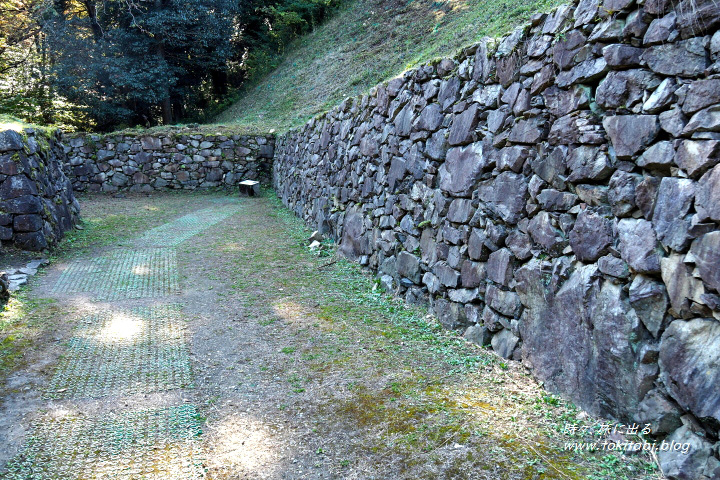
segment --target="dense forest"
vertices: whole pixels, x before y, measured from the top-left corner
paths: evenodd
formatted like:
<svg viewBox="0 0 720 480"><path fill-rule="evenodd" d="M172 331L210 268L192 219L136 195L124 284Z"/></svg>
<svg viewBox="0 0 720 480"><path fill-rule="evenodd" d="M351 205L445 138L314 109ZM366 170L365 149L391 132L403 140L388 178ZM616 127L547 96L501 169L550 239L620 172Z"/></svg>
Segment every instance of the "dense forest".
<svg viewBox="0 0 720 480"><path fill-rule="evenodd" d="M323 21L342 0L0 0L0 112L31 122L105 131L119 128L205 120L231 102L243 87L273 69L288 44Z"/></svg>

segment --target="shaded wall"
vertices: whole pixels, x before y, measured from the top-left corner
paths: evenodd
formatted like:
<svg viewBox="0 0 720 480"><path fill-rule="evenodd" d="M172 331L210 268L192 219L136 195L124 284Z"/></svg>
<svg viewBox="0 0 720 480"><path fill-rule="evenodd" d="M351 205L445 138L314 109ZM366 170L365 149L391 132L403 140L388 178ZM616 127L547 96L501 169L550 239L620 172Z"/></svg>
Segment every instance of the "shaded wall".
<svg viewBox="0 0 720 480"><path fill-rule="evenodd" d="M38 129L28 128L20 132L9 130L0 132L0 241L25 250L38 251L54 246L78 221L79 207L74 197L71 185L63 170L63 165L67 158L63 149L60 132L48 132Z"/></svg>
<svg viewBox="0 0 720 480"><path fill-rule="evenodd" d="M106 135L82 134L68 135L65 140L68 161L65 167L76 191L113 192L124 190L148 192L160 189L189 189L236 185L243 180L256 180L269 184L274 145L274 136L213 135L182 131L147 135Z"/></svg>

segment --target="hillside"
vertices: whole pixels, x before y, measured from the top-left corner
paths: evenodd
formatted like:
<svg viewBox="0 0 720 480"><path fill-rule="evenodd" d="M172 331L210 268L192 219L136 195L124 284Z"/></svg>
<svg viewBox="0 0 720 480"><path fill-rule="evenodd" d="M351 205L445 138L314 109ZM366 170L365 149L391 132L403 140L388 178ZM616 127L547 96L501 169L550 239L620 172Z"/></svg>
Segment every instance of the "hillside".
<svg viewBox="0 0 720 480"><path fill-rule="evenodd" d="M236 123L263 131L272 129L283 131L303 123L313 116L326 110L349 96L355 96L411 67L436 57L452 56L459 49L484 37L501 35L529 18L532 14L549 10L554 6L565 2L558 0L443 0L436 1L395 0L350 0L331 20L294 44L279 67L248 90L242 98L218 117L217 122L228 124Z"/></svg>

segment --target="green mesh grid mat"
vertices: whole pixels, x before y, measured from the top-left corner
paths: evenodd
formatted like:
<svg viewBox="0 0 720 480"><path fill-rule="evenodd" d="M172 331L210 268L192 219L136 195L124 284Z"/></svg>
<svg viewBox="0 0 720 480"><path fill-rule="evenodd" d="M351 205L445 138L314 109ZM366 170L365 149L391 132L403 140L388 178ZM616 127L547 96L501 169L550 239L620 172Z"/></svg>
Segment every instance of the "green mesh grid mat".
<svg viewBox="0 0 720 480"><path fill-rule="evenodd" d="M185 322L181 319L179 306L171 305L139 308L128 311L107 311L82 319L69 343L68 349L61 359L45 393L45 398L96 398L113 395L128 395L193 387L188 348L185 339Z"/></svg>
<svg viewBox="0 0 720 480"><path fill-rule="evenodd" d="M239 205L229 204L197 211L179 218L174 221L149 230L135 242L147 246L160 247L164 246L169 247L176 246L206 229L239 212L240 210Z"/></svg>
<svg viewBox="0 0 720 480"><path fill-rule="evenodd" d="M153 298L179 293L176 254L174 250L169 248L156 248L152 249L116 249L101 257L77 260L71 263L62 273L53 289L53 293L88 293L98 300L107 300Z"/></svg>
<svg viewBox="0 0 720 480"><path fill-rule="evenodd" d="M162 480L201 479L205 476L198 438L201 434L201 419L194 405L184 405L164 409L106 415L100 417L66 416L62 418L46 418L36 423L21 453L8 463L6 472L0 476L4 480L98 480L103 479Z"/></svg>

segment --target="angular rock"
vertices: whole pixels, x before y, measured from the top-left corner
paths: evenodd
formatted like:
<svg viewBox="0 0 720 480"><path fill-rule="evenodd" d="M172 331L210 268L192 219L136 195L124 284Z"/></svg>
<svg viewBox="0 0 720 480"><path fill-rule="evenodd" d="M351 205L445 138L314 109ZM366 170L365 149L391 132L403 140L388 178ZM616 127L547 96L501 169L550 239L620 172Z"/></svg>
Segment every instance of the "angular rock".
<svg viewBox="0 0 720 480"><path fill-rule="evenodd" d="M670 480L715 480L720 472L720 464L713 454L713 446L710 442L693 432L689 426L682 426L665 440L665 444L682 446L678 449L662 449L662 443L659 448L658 455L659 464L664 475Z"/></svg>
<svg viewBox="0 0 720 480"><path fill-rule="evenodd" d="M581 202L587 203L592 206L599 206L608 202L608 187L600 185L591 185L581 184L576 186L576 192Z"/></svg>
<svg viewBox="0 0 720 480"><path fill-rule="evenodd" d="M659 391L656 389L647 394L638 407L637 420L641 425L649 424L652 432L657 435L670 434L682 425L680 418L680 412L675 404Z"/></svg>
<svg viewBox="0 0 720 480"><path fill-rule="evenodd" d="M419 284L420 280L419 259L415 256L405 251L398 253L396 265L398 273L401 277L407 278L414 283Z"/></svg>
<svg viewBox="0 0 720 480"><path fill-rule="evenodd" d="M456 330L465 328L467 325L467 319L464 308L462 305L448 301L442 298L437 298L435 302L433 309L436 316L443 327L450 330Z"/></svg>
<svg viewBox="0 0 720 480"><path fill-rule="evenodd" d="M364 227L364 219L362 213L354 209L349 209L346 214L343 229L342 237L339 248L339 251L348 258L355 261L364 255L368 255L372 253L367 232Z"/></svg>
<svg viewBox="0 0 720 480"><path fill-rule="evenodd" d="M636 188L636 195L635 200L636 204L641 211L646 220L651 220L654 213L656 203L657 193L661 180L656 177L645 177L638 185Z"/></svg>
<svg viewBox="0 0 720 480"><path fill-rule="evenodd" d="M592 23L596 17L599 5L599 0L581 0L575 9L574 14L575 19L574 26L576 28L582 25Z"/></svg>
<svg viewBox="0 0 720 480"><path fill-rule="evenodd" d="M704 174L698 182L696 190L695 206L697 214L701 221L709 218L716 222L720 221L720 165L716 165L713 169Z"/></svg>
<svg viewBox="0 0 720 480"><path fill-rule="evenodd" d="M34 232L38 231L42 229L44 224L43 220L41 216L36 214L30 215L15 215L13 223L13 227L16 232Z"/></svg>
<svg viewBox="0 0 720 480"><path fill-rule="evenodd" d="M690 225L689 219L685 218L693 201L695 193L695 183L691 180L666 177L661 180L652 221L658 239L663 245L676 251L684 251L687 247L690 240L688 232Z"/></svg>
<svg viewBox="0 0 720 480"><path fill-rule="evenodd" d="M687 114L691 114L699 110L703 109L712 105L720 103L720 79L708 79L700 80L690 83L682 105L682 111Z"/></svg>
<svg viewBox="0 0 720 480"><path fill-rule="evenodd" d="M695 178L701 175L720 162L720 141L714 140L695 141L691 140L683 140L678 147L675 157L675 163L681 168L686 171L690 177Z"/></svg>
<svg viewBox="0 0 720 480"><path fill-rule="evenodd" d="M479 291L476 287L475 289L451 289L447 291L450 301L455 302L459 304L468 304L473 301L477 299L479 295Z"/></svg>
<svg viewBox="0 0 720 480"><path fill-rule="evenodd" d="M629 269L627 263L621 259L611 255L607 255L598 259L598 269L604 274L619 278L629 278Z"/></svg>
<svg viewBox="0 0 720 480"><path fill-rule="evenodd" d="M474 211L471 200L467 199L454 199L450 204L447 216L447 219L456 223L467 223L473 215Z"/></svg>
<svg viewBox="0 0 720 480"><path fill-rule="evenodd" d="M714 28L720 25L720 6L715 0L685 0L676 5L676 11L678 12L677 25L682 38L696 37L707 32L713 32Z"/></svg>
<svg viewBox="0 0 720 480"><path fill-rule="evenodd" d="M543 247L545 251L552 255L560 255L564 249L568 244L561 231L553 227L550 216L547 212L541 211L529 222L528 231L534 241Z"/></svg>
<svg viewBox="0 0 720 480"><path fill-rule="evenodd" d="M708 422L716 428L720 425L720 397L716 388L720 383L720 322L706 319L694 319L689 321L677 320L671 323L662 336L659 362L661 369L661 376L670 394L682 408L691 412L702 421Z"/></svg>
<svg viewBox="0 0 720 480"><path fill-rule="evenodd" d="M483 324L490 332L494 333L498 332L504 328L510 329L510 319L507 318L500 315L488 306L485 307L482 313L482 320Z"/></svg>
<svg viewBox="0 0 720 480"><path fill-rule="evenodd" d="M437 276L436 276L430 272L426 272L423 276L422 283L427 286L428 290L432 295L440 291L442 287L442 283L440 281ZM389 276L391 282L393 277Z"/></svg>
<svg viewBox="0 0 720 480"><path fill-rule="evenodd" d="M522 261L529 259L532 255L531 251L532 247L532 244L530 236L519 231L513 231L507 236L505 243L507 247L515 257Z"/></svg>
<svg viewBox="0 0 720 480"><path fill-rule="evenodd" d="M654 72L664 75L686 77L694 77L700 75L706 69L709 64L701 37L688 40L649 47L645 51L642 58Z"/></svg>
<svg viewBox="0 0 720 480"><path fill-rule="evenodd" d="M486 275L486 271L485 264L479 262L465 261L461 268L461 285L465 288L475 288L480 286L485 281Z"/></svg>
<svg viewBox="0 0 720 480"><path fill-rule="evenodd" d="M490 284L487 288L486 293L486 303L492 308L503 315L512 318L518 318L522 308L519 295L515 292L502 290L494 285Z"/></svg>
<svg viewBox="0 0 720 480"><path fill-rule="evenodd" d="M475 228L471 231L468 243L468 256L474 260L486 260L489 253L486 244L487 238L483 231Z"/></svg>
<svg viewBox="0 0 720 480"><path fill-rule="evenodd" d="M530 144L535 144L543 140L547 137L547 123L545 119L541 117L534 117L529 119L522 119L516 122L510 132L508 139L510 142Z"/></svg>
<svg viewBox="0 0 720 480"><path fill-rule="evenodd" d="M6 178L4 182L0 185L0 199L7 200L30 195L37 195L38 193L36 182L32 182L29 178L24 175L14 175Z"/></svg>
<svg viewBox="0 0 720 480"><path fill-rule="evenodd" d="M561 117L578 110L587 108L589 106L591 93L588 87L580 85L576 85L567 90L562 89L552 86L542 93L546 106L554 117Z"/></svg>
<svg viewBox="0 0 720 480"><path fill-rule="evenodd" d="M473 104L462 113L455 116L450 131L448 142L451 146L463 145L473 141L474 133L476 127L478 123L478 104Z"/></svg>
<svg viewBox="0 0 720 480"><path fill-rule="evenodd" d="M674 108L670 110L660 113L659 118L662 129L674 137L677 137L681 135L689 120L684 115L679 108Z"/></svg>
<svg viewBox="0 0 720 480"><path fill-rule="evenodd" d="M556 120L551 127L548 139L551 145L566 145L579 143L588 144L600 144L605 142L605 136L598 119L588 111L577 111Z"/></svg>
<svg viewBox="0 0 720 480"><path fill-rule="evenodd" d="M671 78L665 78L658 86L643 104L643 113L647 113L654 114L658 113L670 105L674 99L675 95L674 94L677 88L675 80Z"/></svg>
<svg viewBox="0 0 720 480"><path fill-rule="evenodd" d="M638 334L639 321L622 290L622 286L602 281L595 265L578 265L556 293L548 289L543 279L545 274L540 260L532 260L516 272L517 290L526 309L520 325L520 335L523 340L522 353L523 362L532 366L534 375L552 391L566 391L575 403L590 411L607 415L622 416L636 410L639 401L635 375L618 375L618 372L635 372L637 360L632 339Z"/></svg>
<svg viewBox="0 0 720 480"><path fill-rule="evenodd" d="M636 275L631 284L629 290L629 297L630 303L647 329L657 338L659 333L662 329L668 302L666 291L664 284L644 275Z"/></svg>
<svg viewBox="0 0 720 480"><path fill-rule="evenodd" d="M48 242L45 234L41 231L35 231L37 232L17 233L14 236L14 244L19 248L23 250L34 251L42 251L48 248Z"/></svg>
<svg viewBox="0 0 720 480"><path fill-rule="evenodd" d="M625 260L632 269L639 273L658 273L660 270L660 259L656 235L651 223L642 219L623 219L618 222L619 248L622 259Z"/></svg>
<svg viewBox="0 0 720 480"><path fill-rule="evenodd" d="M656 137L660 130L660 126L658 121L658 117L653 115L624 115L622 116L611 116L607 117L603 120L603 124L609 136L618 158L630 158L651 143Z"/></svg>
<svg viewBox="0 0 720 480"><path fill-rule="evenodd" d="M556 85L562 88L567 87L573 84L582 83L589 83L602 77L607 72L608 68L607 61L603 58L593 58L585 61L577 65L568 71L562 72L557 76Z"/></svg>
<svg viewBox="0 0 720 480"><path fill-rule="evenodd" d="M673 12L663 17L654 19L650 24L643 39L644 46L666 43L670 37L674 32L677 36L675 27L677 15Z"/></svg>
<svg viewBox="0 0 720 480"><path fill-rule="evenodd" d="M700 276L705 283L720 293L720 230L707 233L693 242L693 243L690 251L695 261Z"/></svg>
<svg viewBox="0 0 720 480"><path fill-rule="evenodd" d="M660 84L660 80L651 72L641 69L635 69L623 71L611 71L600 84L597 89L596 95L597 103L605 109L629 108L642 101L646 89L650 89L654 88Z"/></svg>
<svg viewBox="0 0 720 480"><path fill-rule="evenodd" d="M425 155L434 160L443 160L445 157L448 150L448 145L446 135L446 131L441 129L433 134L426 142Z"/></svg>
<svg viewBox="0 0 720 480"><path fill-rule="evenodd" d="M28 214L41 213L43 210L43 206L41 201L36 195L27 195L3 201L0 201L0 210L10 214Z"/></svg>
<svg viewBox="0 0 720 480"><path fill-rule="evenodd" d="M461 277L459 272L452 268L444 261L440 261L435 264L432 270L433 272L444 286L451 288L457 288L459 285Z"/></svg>
<svg viewBox="0 0 720 480"><path fill-rule="evenodd" d="M689 318L692 314L690 310L690 300L697 302L702 301L701 297L705 292L702 281L693 277L684 262L684 255L672 253L668 257L661 259L661 275L666 288L671 305L673 315L680 318Z"/></svg>
<svg viewBox="0 0 720 480"><path fill-rule="evenodd" d="M572 230L569 235L570 245L579 260L586 263L590 263L594 262L607 252L608 248L612 245L614 239L612 225L611 221L594 211L587 209L579 214Z"/></svg>
<svg viewBox="0 0 720 480"><path fill-rule="evenodd" d="M544 189L537 196L537 200L542 209L555 212L560 211L564 212L569 210L577 203L578 199L577 195L565 192L561 192L554 189Z"/></svg>
<svg viewBox="0 0 720 480"><path fill-rule="evenodd" d="M596 147L584 145L571 149L567 162L570 173L568 180L572 182L587 181L598 181L609 177L613 170L610 161L606 152Z"/></svg>
<svg viewBox="0 0 720 480"><path fill-rule="evenodd" d="M464 338L469 341L478 345L483 346L489 345L491 340L491 334L488 329L481 325L473 325L468 328L463 335Z"/></svg>
<svg viewBox="0 0 720 480"><path fill-rule="evenodd" d="M23 149L23 137L17 132L13 130L6 130L1 132L0 133L0 153L11 151L17 151Z"/></svg>
<svg viewBox="0 0 720 480"><path fill-rule="evenodd" d="M520 339L516 336L508 329L504 329L492 336L491 344L494 351L499 355L507 359L511 358Z"/></svg>
<svg viewBox="0 0 720 480"><path fill-rule="evenodd" d="M629 215L635 208L635 193L637 185L643 180L640 175L628 173L618 169L611 177L609 182L608 199L611 206L612 213L617 217L624 217Z"/></svg>
<svg viewBox="0 0 720 480"><path fill-rule="evenodd" d="M568 147L561 146L554 149L545 157L536 157L531 162L532 170L541 178L557 189L564 189L566 185L561 177L565 176L567 168L566 161Z"/></svg>
<svg viewBox="0 0 720 480"><path fill-rule="evenodd" d="M496 283L507 286L512 278L513 272L513 257L509 249L505 248L502 248L490 254L487 264L487 278Z"/></svg>
<svg viewBox="0 0 720 480"><path fill-rule="evenodd" d="M434 132L440 127L444 119L440 105L436 103L431 103L425 107L416 121L415 128L419 130L424 130Z"/></svg>
<svg viewBox="0 0 720 480"><path fill-rule="evenodd" d="M469 197L472 189L487 165L487 158L483 154L483 145L480 141L465 147L458 147L448 150L446 161L439 169L440 179L440 189L453 195Z"/></svg>
<svg viewBox="0 0 720 480"><path fill-rule="evenodd" d="M529 148L522 146L513 146L504 148L500 152L497 162L497 166L499 170L505 170L509 169L517 173L521 172L526 159L530 157L533 152Z"/></svg>
<svg viewBox="0 0 720 480"><path fill-rule="evenodd" d="M614 67L627 67L639 65L643 49L638 48L623 44L615 44L613 45L609 45L603 48L603 57L609 66Z"/></svg>
<svg viewBox="0 0 720 480"><path fill-rule="evenodd" d="M524 175L510 172L503 172L494 179L486 181L481 183L478 189L478 197L485 203L484 207L489 211L500 218L508 224L515 224L519 220L527 198L527 190L528 186Z"/></svg>
<svg viewBox="0 0 720 480"><path fill-rule="evenodd" d="M697 112L690 120L682 131L683 135L692 135L698 132L720 132L720 105L716 105Z"/></svg>
<svg viewBox="0 0 720 480"><path fill-rule="evenodd" d="M668 141L661 141L651 146L636 160L636 164L641 167L648 168L669 168L673 163L675 152L672 142Z"/></svg>

